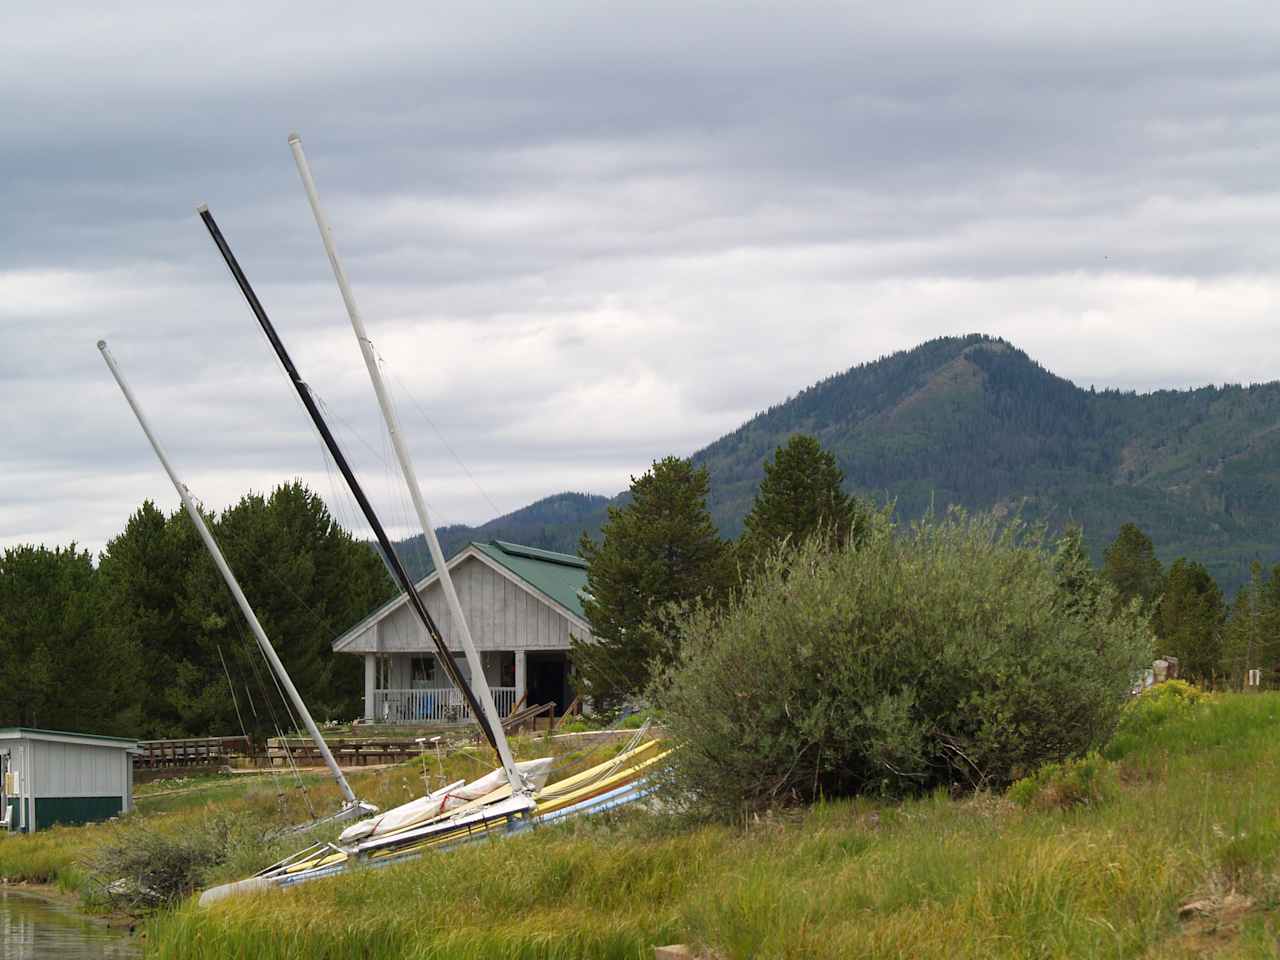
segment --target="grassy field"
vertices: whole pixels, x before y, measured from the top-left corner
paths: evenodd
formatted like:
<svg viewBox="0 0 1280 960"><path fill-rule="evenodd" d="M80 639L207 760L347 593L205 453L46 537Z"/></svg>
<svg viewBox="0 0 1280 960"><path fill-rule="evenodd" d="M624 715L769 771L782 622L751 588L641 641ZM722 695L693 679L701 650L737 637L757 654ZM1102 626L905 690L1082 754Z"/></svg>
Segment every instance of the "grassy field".
<svg viewBox="0 0 1280 960"><path fill-rule="evenodd" d="M304 844L295 838L260 844L258 837L280 827L305 822L313 811L330 814L340 806L337 788L323 771L303 771L300 781L285 770L278 773L212 774L157 781L137 787L134 812L118 821L75 827L56 827L36 834L0 836L0 881L53 885L64 892L81 894L88 910L103 909L102 883L112 880L97 869L104 849L153 837L180 837L214 829L214 821L225 822L236 835L230 844L232 855L206 875L210 884L244 877ZM348 773L357 795L385 809L422 795L427 790L458 779L472 779L493 770L497 759L483 746L454 751L440 763L431 752L422 759L380 770ZM518 759L554 754L572 771L573 765L600 762L621 747L616 744L582 748L532 737L516 737L512 745Z"/></svg>
<svg viewBox="0 0 1280 960"><path fill-rule="evenodd" d="M148 928L148 952L165 957L361 958L651 958L654 943L704 943L726 958L876 957L967 958L1008 957L1272 957L1280 952L1280 695L1223 695L1177 713L1159 714L1113 741L1107 750L1105 800L1067 809L1017 806L1003 797L931 797L898 805L859 801L824 804L794 817L750 824L745 828L689 826L655 815L621 815L466 848L380 871L364 872L200 910L192 903L155 919ZM1179 906L1195 899L1201 908L1180 919Z"/></svg>
<svg viewBox="0 0 1280 960"><path fill-rule="evenodd" d="M1066 795L1044 790L1025 808L997 795L954 799L940 795L900 804L845 800L740 828L688 825L669 817L642 813L608 816L256 897L228 901L203 911L190 902L149 920L144 937L149 956L204 958L649 958L655 943L706 943L723 958L812 957L1142 957L1274 957L1280 951L1280 694L1224 695L1178 710L1154 711L1111 741L1100 769L1101 800L1064 810L1048 802ZM257 825L302 820L306 805L288 780L281 798L271 777L211 777L149 785L140 792L137 814L116 823L0 839L0 876L94 893L86 866L103 846L144 832L180 834L229 816ZM353 777L358 792L385 807L422 793L422 769L417 763ZM277 851L251 844L211 871L209 883L244 876ZM451 779L485 772L493 764L478 750L449 758L444 775ZM313 804L331 807L337 796L332 786L317 778L308 782ZM523 758L544 752L543 744L522 739L516 749ZM1192 900L1201 907L1180 918L1178 909Z"/></svg>

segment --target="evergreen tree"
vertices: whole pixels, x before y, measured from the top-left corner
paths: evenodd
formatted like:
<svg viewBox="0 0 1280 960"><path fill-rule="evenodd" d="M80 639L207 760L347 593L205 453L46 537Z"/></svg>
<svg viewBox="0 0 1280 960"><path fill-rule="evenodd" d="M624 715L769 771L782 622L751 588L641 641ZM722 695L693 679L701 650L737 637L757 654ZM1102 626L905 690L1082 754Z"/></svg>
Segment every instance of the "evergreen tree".
<svg viewBox="0 0 1280 960"><path fill-rule="evenodd" d="M170 695L181 665L191 659L194 637L179 614L178 599L184 579L197 555L204 550L186 514L180 509L168 518L149 499L128 519L124 531L109 541L99 560L97 591L97 634L108 648L132 641L137 646L140 666L137 727L131 732L148 739L185 735L193 731Z"/></svg>
<svg viewBox="0 0 1280 960"><path fill-rule="evenodd" d="M1244 686L1246 670L1261 669L1263 686L1272 687L1280 680L1280 565L1273 568L1269 576L1265 575L1261 564L1255 561L1251 564L1251 580L1238 591L1224 631L1224 668L1233 686Z"/></svg>
<svg viewBox="0 0 1280 960"><path fill-rule="evenodd" d="M337 525L321 498L297 481L277 487L268 497L251 492L221 514L212 526L214 535L263 627L311 712L318 718L353 716L359 712L363 676L355 658L332 653L332 639L395 592L376 553ZM254 732L266 734L288 725L277 691L250 630L207 554L201 550L194 558L176 598L181 617L193 641L168 691L189 728L203 732L239 733L239 722L228 686L228 674L239 696L250 698L256 706L241 701L243 721Z"/></svg>
<svg viewBox="0 0 1280 960"><path fill-rule="evenodd" d="M1163 577L1161 565L1155 555L1152 541L1134 523L1125 523L1120 529L1116 538L1104 553L1103 573L1116 589L1118 602L1125 605L1136 598L1141 601L1144 610L1151 610L1163 587Z"/></svg>
<svg viewBox="0 0 1280 960"><path fill-rule="evenodd" d="M708 475L705 469L694 469L688 460L667 456L639 478L632 478L629 502L620 507L610 507L599 544L584 534L579 549L588 564L587 596L582 603L593 634L591 641L571 640L578 688L605 708L645 689L654 659L669 660L678 641L670 622L671 611L704 600L717 601L727 590L731 575L727 549L707 512Z"/></svg>
<svg viewBox="0 0 1280 960"><path fill-rule="evenodd" d="M95 635L94 594L96 573L89 554L71 545L64 548L18 546L6 549L0 560L0 725L28 725L110 734L131 732L138 699L136 677L138 661L134 644L125 636L105 644Z"/></svg>
<svg viewBox="0 0 1280 960"><path fill-rule="evenodd" d="M1215 581L1201 564L1180 558L1171 566L1164 590L1156 606L1153 623L1162 645L1160 652L1178 657L1181 677L1200 683L1209 682L1222 673L1223 631L1227 611L1222 595Z"/></svg>
<svg viewBox="0 0 1280 960"><path fill-rule="evenodd" d="M816 438L805 434L794 434L786 444L777 448L772 461L764 463L764 475L753 503L744 521L744 531L737 547L741 565L748 570L764 555L784 542L794 546L820 531L828 532L834 545L841 546L851 539L856 542L865 532L868 512L856 498L843 492L844 475L832 454L824 450Z"/></svg>
<svg viewBox="0 0 1280 960"><path fill-rule="evenodd" d="M1090 561L1082 530L1078 525L1071 524L1057 541L1054 559L1054 570L1060 586L1062 609L1084 617L1092 617L1102 598L1104 587L1102 579Z"/></svg>

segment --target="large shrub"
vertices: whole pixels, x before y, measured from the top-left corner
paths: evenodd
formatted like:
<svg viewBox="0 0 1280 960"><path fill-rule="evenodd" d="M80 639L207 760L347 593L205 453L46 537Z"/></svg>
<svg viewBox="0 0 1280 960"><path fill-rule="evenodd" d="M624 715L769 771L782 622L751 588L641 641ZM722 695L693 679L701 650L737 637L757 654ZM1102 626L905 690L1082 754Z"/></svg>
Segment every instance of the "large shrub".
<svg viewBox="0 0 1280 960"><path fill-rule="evenodd" d="M669 774L676 796L727 814L777 803L867 792L902 794L944 785L1003 786L1043 764L1082 754L1109 737L1137 669L1150 655L1150 630L1134 604L1113 611L1112 590L1087 571L1084 575L1047 549L1041 537L1018 526L955 513L897 534L884 514L875 517L862 545L829 552L816 540L774 558L726 609L694 611L684 619L681 654L654 684L654 698L665 710L666 726L681 745Z"/></svg>

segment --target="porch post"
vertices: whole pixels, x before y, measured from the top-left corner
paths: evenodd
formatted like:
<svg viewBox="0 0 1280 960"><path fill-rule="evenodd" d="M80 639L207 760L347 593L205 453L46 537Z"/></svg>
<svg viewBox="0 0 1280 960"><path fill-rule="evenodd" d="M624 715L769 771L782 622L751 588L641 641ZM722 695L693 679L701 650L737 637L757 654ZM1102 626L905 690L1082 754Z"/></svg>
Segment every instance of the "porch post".
<svg viewBox="0 0 1280 960"><path fill-rule="evenodd" d="M374 694L376 687L377 653L365 653L364 658L364 719L371 721L375 719L374 710Z"/></svg>
<svg viewBox="0 0 1280 960"><path fill-rule="evenodd" d="M515 661L515 702L519 702L526 692L526 653L523 649L514 651Z"/></svg>

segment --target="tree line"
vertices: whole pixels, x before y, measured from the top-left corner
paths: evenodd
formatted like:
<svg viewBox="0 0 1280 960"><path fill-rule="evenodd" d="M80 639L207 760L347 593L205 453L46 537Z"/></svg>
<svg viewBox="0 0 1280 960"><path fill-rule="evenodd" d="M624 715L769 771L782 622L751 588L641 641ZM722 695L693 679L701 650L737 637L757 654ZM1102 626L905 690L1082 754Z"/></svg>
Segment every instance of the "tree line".
<svg viewBox="0 0 1280 960"><path fill-rule="evenodd" d="M1250 580L1239 589L1231 605L1205 566L1182 556L1165 569L1156 556L1151 539L1133 523L1125 524L1105 552L1102 573L1116 588L1119 602L1135 604L1149 616L1160 654L1178 657L1180 674L1200 683L1223 687L1242 687L1251 668L1262 671L1262 686L1280 686L1280 563L1268 569L1256 560L1252 563Z"/></svg>
<svg viewBox="0 0 1280 960"><path fill-rule="evenodd" d="M844 477L834 456L812 436L795 434L764 464L764 476L745 519L742 537L734 541L720 537L707 508L709 472L675 456L656 461L647 473L632 480L628 503L610 508L598 542L583 534L579 551L588 562L588 586L584 609L594 637L574 640L575 682L582 691L605 706L645 694L655 671L678 659L681 626L696 607L721 607L742 590L767 556L797 547L817 535L834 547L859 539L875 511L874 505L844 493ZM1133 523L1125 523L1105 552L1101 571L1091 564L1081 529L1071 527L1056 543L1056 561L1068 594L1080 598L1096 590L1099 576L1113 588L1113 615L1131 607L1149 623L1155 653L1178 657L1182 675L1202 684L1240 687L1251 667L1263 670L1263 685L1280 686L1280 564L1267 570L1255 561L1251 577L1229 608L1222 591L1202 563L1180 557L1166 570L1156 556L1151 539Z"/></svg>
<svg viewBox="0 0 1280 960"><path fill-rule="evenodd" d="M0 555L0 723L154 738L234 734L269 735L295 726L248 628L183 510L166 515L148 500L128 520L123 531L109 541L95 564L89 552L75 547L15 546ZM336 524L320 497L295 480L266 494L249 493L223 512L205 518L263 626L316 718L348 718L361 713L362 681L354 663L340 663L330 649L332 638L394 594L393 587L375 553Z"/></svg>
<svg viewBox="0 0 1280 960"><path fill-rule="evenodd" d="M248 630L184 513L165 514L147 500L95 560L78 547L8 547L0 563L0 723L160 737L272 732L294 726ZM879 511L871 503L846 493L838 461L814 436L796 433L774 451L736 541L721 537L708 511L709 471L677 456L658 460L632 484L622 505L610 506L598 541L583 533L578 549L589 565L584 609L594 637L572 639L576 687L603 707L643 694L656 669L679 655L681 625L697 607L714 609L741 591L766 561L817 537L831 548L859 542ZM331 639L395 593L376 553L337 525L319 496L295 480L265 495L252 493L207 521L300 691L318 718L359 716L363 683L357 665L331 653ZM1263 685L1280 685L1280 564L1266 570L1258 563L1230 606L1204 565L1182 557L1165 570L1145 533L1129 522L1107 548L1100 572L1091 566L1081 530L1071 530L1059 541L1056 561L1075 595L1088 594L1099 575L1114 588L1115 605L1136 608L1150 623L1156 652L1178 657L1184 675L1201 682L1239 686L1250 667L1263 669Z"/></svg>

